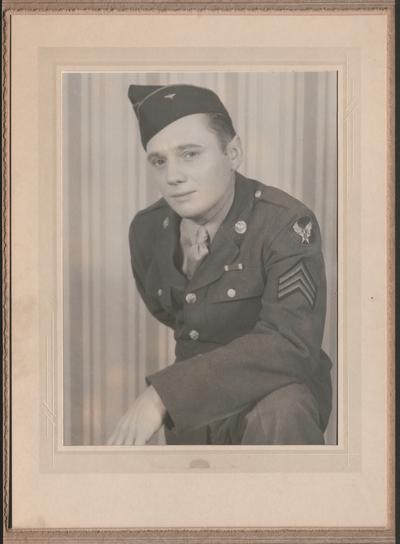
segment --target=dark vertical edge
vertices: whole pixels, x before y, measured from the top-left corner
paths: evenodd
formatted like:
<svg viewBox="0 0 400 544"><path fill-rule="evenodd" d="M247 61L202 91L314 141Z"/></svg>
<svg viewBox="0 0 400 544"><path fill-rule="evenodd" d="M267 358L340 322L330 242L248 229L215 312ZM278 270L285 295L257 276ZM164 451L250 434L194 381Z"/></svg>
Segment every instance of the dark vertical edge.
<svg viewBox="0 0 400 544"><path fill-rule="evenodd" d="M6 36L4 36L5 60L3 68L3 108L2 115L3 125L8 131L2 137L8 137L8 145L1 150L5 176L2 180L3 217L0 225L2 244L1 275L6 293L2 291L2 316L8 324L8 339L2 333L1 346L1 351L3 355L3 364L7 363L8 383L3 383L4 370L1 374L1 385L3 393L4 407L1 415L8 420L8 440L5 445L8 446L8 452L4 450L5 454L4 463L7 463L8 473L7 489L3 487L3 492L8 494L7 507L5 514L7 517L6 521L8 529L12 528L13 503L12 498L12 376L11 372L12 350L12 280L11 275L12 265L11 242L12 237L11 228L12 223L11 180L11 87L12 67L11 63L12 53L12 15L3 13L3 18L2 30ZM8 267L3 265L3 256L8 257ZM6 331L6 325L2 322L2 332ZM7 222L7 196L9 200ZM9 106L5 107L7 97ZM7 173L8 175L8 186L7 183ZM8 55L6 50L8 45ZM3 505L5 504L3 496ZM8 79L7 84L4 82Z"/></svg>
<svg viewBox="0 0 400 544"><path fill-rule="evenodd" d="M11 154L12 150L11 137L11 110L12 106L11 101L11 86L12 68L11 64L12 52L12 18L10 15L9 22L9 68L9 120L9 174L10 178L9 191L9 197L10 201L9 210L9 237L10 247L9 254L10 258L9 273L9 293L10 297L9 314L9 377L10 381L9 386L9 390L10 394L9 399L10 427L9 442L10 446L9 463L9 473L10 477L9 482L9 527L12 527L13 508L12 485L11 474L12 476L12 393L11 371L12 365L12 314L12 278L11 274L12 266L11 242L12 238L11 228L12 222L12 206L11 197L12 193L11 188Z"/></svg>
<svg viewBox="0 0 400 544"><path fill-rule="evenodd" d="M397 242L395 245L395 306L395 331L397 331L395 338L395 375L396 391L399 392L400 382L400 360L399 356L400 348L400 338L398 332L398 325L400 322L400 260L399 239L400 231L399 227L400 217L400 200L399 189L395 193L395 233ZM397 92L393 93L395 114L395 142L400 140L400 115L399 94L398 89L400 89L400 26L398 23L400 19L400 3L395 2L395 21L394 44L395 49L394 62L394 66L389 68L395 70L394 81L395 88ZM395 438L393 438L396 453L395 460L395 492L397 500L395 500L395 534L400 535L400 476L398 468L400 464L400 392L396 396L395 421ZM398 144L394 146L394 174L395 188L398 188L399 184L398 173L400 169L400 147Z"/></svg>

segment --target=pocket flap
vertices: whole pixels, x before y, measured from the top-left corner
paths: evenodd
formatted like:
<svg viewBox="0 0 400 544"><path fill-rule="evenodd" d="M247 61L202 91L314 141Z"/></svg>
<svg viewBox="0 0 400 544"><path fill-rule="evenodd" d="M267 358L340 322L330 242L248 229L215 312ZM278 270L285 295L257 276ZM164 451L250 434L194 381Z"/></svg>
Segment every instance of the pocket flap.
<svg viewBox="0 0 400 544"><path fill-rule="evenodd" d="M263 280L259 275L259 271L245 270L247 271L233 271L225 272L224 274L219 280L209 287L208 298L211 302L227 302L252 298L257 297L261 297L264 291L265 285Z"/></svg>

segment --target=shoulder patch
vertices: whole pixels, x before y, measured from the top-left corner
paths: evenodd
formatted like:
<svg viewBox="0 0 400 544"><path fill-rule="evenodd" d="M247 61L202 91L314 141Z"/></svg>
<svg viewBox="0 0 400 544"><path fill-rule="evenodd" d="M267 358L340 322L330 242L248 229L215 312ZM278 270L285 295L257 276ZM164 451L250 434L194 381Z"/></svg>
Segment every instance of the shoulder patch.
<svg viewBox="0 0 400 544"><path fill-rule="evenodd" d="M304 216L294 222L291 227L291 232L294 237L299 244L304 246L311 245L314 240L314 224L313 219L309 216Z"/></svg>

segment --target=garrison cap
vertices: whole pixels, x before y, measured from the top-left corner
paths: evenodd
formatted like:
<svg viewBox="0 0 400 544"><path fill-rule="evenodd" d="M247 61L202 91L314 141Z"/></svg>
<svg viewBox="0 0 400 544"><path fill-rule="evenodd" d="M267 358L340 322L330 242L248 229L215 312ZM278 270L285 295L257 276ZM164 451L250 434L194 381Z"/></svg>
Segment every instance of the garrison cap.
<svg viewBox="0 0 400 544"><path fill-rule="evenodd" d="M130 85L128 95L138 120L142 143L145 150L149 140L161 130L169 124L185 116L201 113L211 113L223 115L234 131L231 118L218 96L211 89L185 84L162 86L140 85Z"/></svg>

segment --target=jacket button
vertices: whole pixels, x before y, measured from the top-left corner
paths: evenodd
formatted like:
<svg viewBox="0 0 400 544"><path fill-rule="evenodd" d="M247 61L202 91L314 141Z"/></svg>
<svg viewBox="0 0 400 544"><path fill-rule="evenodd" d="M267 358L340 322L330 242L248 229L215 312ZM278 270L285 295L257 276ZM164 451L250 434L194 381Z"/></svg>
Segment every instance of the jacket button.
<svg viewBox="0 0 400 544"><path fill-rule="evenodd" d="M230 298L234 298L236 295L236 290L232 288L227 290L227 296Z"/></svg>
<svg viewBox="0 0 400 544"><path fill-rule="evenodd" d="M199 332L195 330L191 330L189 333L189 337L193 340L195 341L199 339Z"/></svg>
<svg viewBox="0 0 400 544"><path fill-rule="evenodd" d="M196 302L197 301L197 297L195 293L187 293L185 299L188 304L192 304Z"/></svg>
<svg viewBox="0 0 400 544"><path fill-rule="evenodd" d="M255 195L253 195L257 198L260 198L262 194L262 191L260 190L256 190L255 193Z"/></svg>
<svg viewBox="0 0 400 544"><path fill-rule="evenodd" d="M163 291L162 290L161 288L157 290L157 294L159 297L162 296Z"/></svg>

